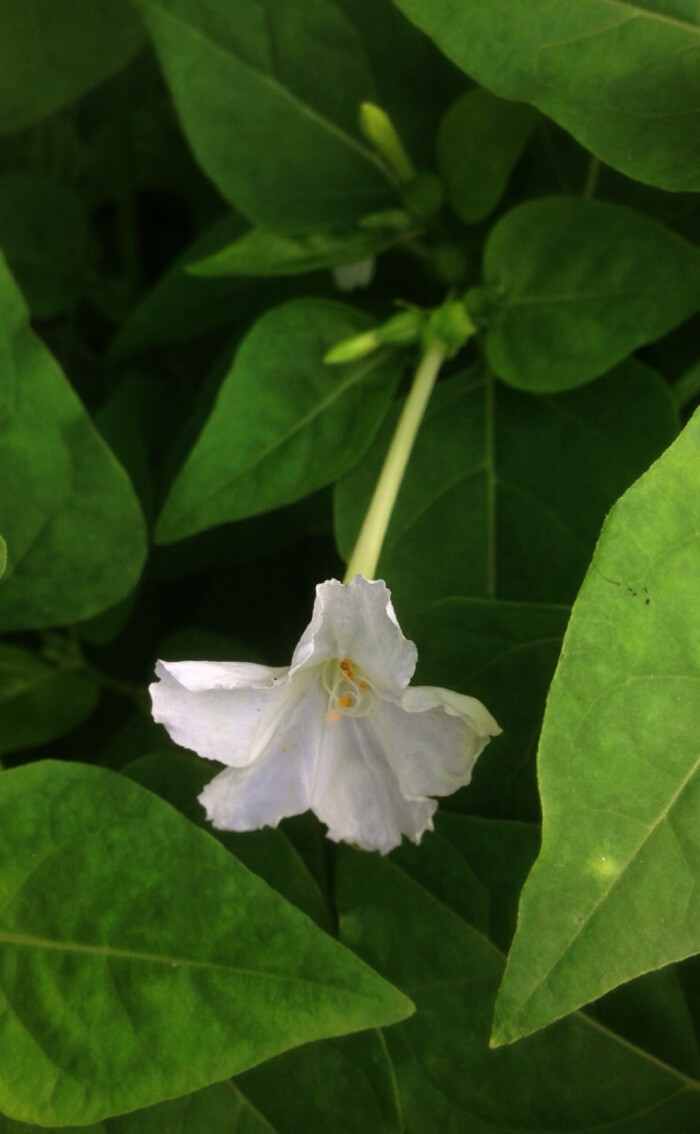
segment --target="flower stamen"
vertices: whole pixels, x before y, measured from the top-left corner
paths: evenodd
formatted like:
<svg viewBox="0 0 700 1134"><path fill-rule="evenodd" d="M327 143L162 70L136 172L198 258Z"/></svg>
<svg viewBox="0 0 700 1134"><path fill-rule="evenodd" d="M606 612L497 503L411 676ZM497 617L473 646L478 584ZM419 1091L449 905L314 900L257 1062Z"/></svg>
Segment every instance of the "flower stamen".
<svg viewBox="0 0 700 1134"><path fill-rule="evenodd" d="M330 723L336 723L344 716L360 717L374 714L380 706L380 699L372 685L365 676L360 676L361 672L352 659L345 657L341 659L330 659L323 668L322 683L329 696L325 720Z"/></svg>

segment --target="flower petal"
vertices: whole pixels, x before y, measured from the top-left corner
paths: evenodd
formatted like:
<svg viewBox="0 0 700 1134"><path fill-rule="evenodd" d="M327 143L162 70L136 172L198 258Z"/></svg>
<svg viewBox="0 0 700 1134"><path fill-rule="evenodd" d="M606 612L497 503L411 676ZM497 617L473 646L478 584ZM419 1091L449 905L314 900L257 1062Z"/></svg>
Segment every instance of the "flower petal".
<svg viewBox="0 0 700 1134"><path fill-rule="evenodd" d="M432 816L438 805L432 800L404 799L395 775L385 757L372 719L344 717L335 723L327 724L310 804L315 813L328 827L328 837L335 841L347 841L365 850L375 850L386 853L399 845L403 833L418 844L425 830L432 830Z"/></svg>
<svg viewBox="0 0 700 1134"><path fill-rule="evenodd" d="M154 719L164 725L175 742L194 751L201 756L235 766L245 766L257 757L261 742L283 709L290 692L289 670L242 663L181 662L177 663L157 662L156 673L160 680L150 686Z"/></svg>
<svg viewBox="0 0 700 1134"><path fill-rule="evenodd" d="M477 699L437 687L411 687L402 694L400 705L386 702L375 720L388 759L396 775L402 792L408 797L441 796L450 794L470 781L474 763L491 737L499 734L501 730L487 709Z"/></svg>
<svg viewBox="0 0 700 1134"><path fill-rule="evenodd" d="M379 692L384 689L398 693L406 687L415 669L417 654L415 645L404 637L398 624L388 589L382 580L370 580L358 575L348 585L332 580L318 585L312 619L297 646L292 661L292 672L336 658L349 657L366 672Z"/></svg>
<svg viewBox="0 0 700 1134"><path fill-rule="evenodd" d="M268 732L266 746L253 762L244 767L229 768L214 778L198 797L207 812L207 818L219 829L245 831L267 826L276 826L282 818L306 811L310 806L310 799L319 761L323 755L319 743L323 733L323 719L327 698L319 683L305 681L300 692L297 685L294 697L287 702L284 716L280 717L274 732Z"/></svg>

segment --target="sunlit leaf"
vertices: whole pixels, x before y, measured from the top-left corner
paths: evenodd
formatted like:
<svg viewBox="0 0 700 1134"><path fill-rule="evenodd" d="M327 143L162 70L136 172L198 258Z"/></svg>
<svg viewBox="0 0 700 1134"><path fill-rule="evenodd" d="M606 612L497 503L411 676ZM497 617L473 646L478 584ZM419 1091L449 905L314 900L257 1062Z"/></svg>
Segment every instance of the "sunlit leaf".
<svg viewBox="0 0 700 1134"><path fill-rule="evenodd" d="M83 765L42 762L4 773L0 781L0 943L0 1038L4 1055L0 1076L0 1108L12 1117L42 1124L86 1123L199 1089L308 1040L390 1023L411 1012L410 1002L256 878L219 844L149 792L121 776Z"/></svg>
<svg viewBox="0 0 700 1134"><path fill-rule="evenodd" d="M696 415L675 443L614 507L602 531L594 559L575 606L547 706L538 760L544 820L542 853L523 893L519 925L499 999L494 1027L494 1042L506 1043L544 1026L632 977L700 951L700 833L697 820L700 798L698 753L700 656L700 619L695 595L700 564L700 524L696 505L700 488L700 416Z"/></svg>

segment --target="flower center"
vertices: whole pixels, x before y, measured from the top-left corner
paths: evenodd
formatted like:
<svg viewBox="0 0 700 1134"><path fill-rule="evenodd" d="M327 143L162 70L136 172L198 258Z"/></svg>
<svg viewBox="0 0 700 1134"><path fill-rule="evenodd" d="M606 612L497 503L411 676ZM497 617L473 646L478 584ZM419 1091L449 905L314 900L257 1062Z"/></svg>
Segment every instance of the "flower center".
<svg viewBox="0 0 700 1134"><path fill-rule="evenodd" d="M322 682L329 696L325 720L330 723L337 723L343 716L360 717L374 714L380 708L380 698L360 667L349 658L345 657L341 659L331 659L324 665Z"/></svg>

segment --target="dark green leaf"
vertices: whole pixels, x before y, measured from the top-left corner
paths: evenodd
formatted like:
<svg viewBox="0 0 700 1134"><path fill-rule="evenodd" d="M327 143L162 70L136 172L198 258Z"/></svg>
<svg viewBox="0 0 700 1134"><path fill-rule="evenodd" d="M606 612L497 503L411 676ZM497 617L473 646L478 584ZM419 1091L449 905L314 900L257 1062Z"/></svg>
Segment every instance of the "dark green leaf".
<svg viewBox="0 0 700 1134"><path fill-rule="evenodd" d="M568 616L568 607L539 603L525 604L462 598L451 598L428 604L410 625L420 653L415 682L451 688L480 699L495 716L504 733L491 743L477 762L470 785L445 801L443 806L493 816L538 821L539 807L535 770L535 756L545 698L555 668Z"/></svg>
<svg viewBox="0 0 700 1134"><path fill-rule="evenodd" d="M292 302L267 312L246 336L223 383L214 410L169 495L157 526L158 542L172 542L211 526L276 508L308 495L336 479L359 461L388 408L398 377L400 360L380 353L342 368L324 365L323 356L334 343L368 328L369 320L353 308L314 300Z"/></svg>
<svg viewBox="0 0 700 1134"><path fill-rule="evenodd" d="M533 1130L625 1134L688 1134L700 1122L700 1084L579 1013L513 1047L493 1051L487 1046L493 1003L504 961L502 951L513 928L517 891L535 855L537 828L443 815L419 848L404 846L387 860L341 848L337 873L342 936L351 946L412 996L418 1008L415 1016L385 1034L394 1064L406 1129L413 1134L434 1134L437 1130L460 1134L532 1134Z"/></svg>
<svg viewBox="0 0 700 1134"><path fill-rule="evenodd" d="M700 189L700 144L696 127L700 100L700 12L695 0L578 0L575 4L558 0L462 0L396 0L397 6L435 41L444 53L477 81L503 97L532 103L554 119L603 160L632 177L671 190Z"/></svg>
<svg viewBox="0 0 700 1134"><path fill-rule="evenodd" d="M255 281L223 277L200 278L184 270L203 258L219 252L245 232L246 224L237 214L228 214L205 231L165 273L130 313L110 344L110 357L119 362L160 344L187 342L219 328L246 327L260 311L295 295L296 282L288 279Z"/></svg>
<svg viewBox="0 0 700 1134"><path fill-rule="evenodd" d="M57 181L31 176L13 176L0 179L0 246L33 314L40 318L50 318L74 307L83 289L87 246L87 229L84 213L79 200L71 191Z"/></svg>
<svg viewBox="0 0 700 1134"><path fill-rule="evenodd" d="M414 614L431 601L458 595L546 602L571 602L581 582L605 513L616 499L676 435L676 412L666 384L641 364L629 361L595 384L554 397L538 398L517 393L484 377L465 374L441 383L433 396L402 485L378 568L394 592L399 618L409 631ZM375 483L396 418L390 413L365 459L336 488L336 529L340 554L348 558Z"/></svg>
<svg viewBox="0 0 700 1134"><path fill-rule="evenodd" d="M387 205L390 187L375 156L357 139L357 117L361 101L373 98L373 82L359 36L344 15L327 0L294 0L293 4L262 5L252 0L197 0L138 0L187 136L200 163L228 201L255 222L278 230L295 231L346 223Z"/></svg>
<svg viewBox="0 0 700 1134"><path fill-rule="evenodd" d="M188 270L194 275L205 277L226 275L265 276L290 275L354 263L371 257L391 247L398 238L398 234L389 234L384 230L375 231L358 226L352 229L327 231L298 236L291 236L260 229L252 229L233 244L210 256L193 264Z"/></svg>
<svg viewBox="0 0 700 1134"><path fill-rule="evenodd" d="M3 774L0 780L0 901L0 975L3 992L0 1026L4 1056L0 1074L0 1107L14 1118L44 1124L86 1123L195 1090L306 1041L393 1022L411 1012L410 1002L275 894L215 841L143 788L104 770L69 764L38 763Z"/></svg>
<svg viewBox="0 0 700 1134"><path fill-rule="evenodd" d="M0 525L8 545L8 563L0 598L0 631L47 626L83 619L118 602L132 590L140 574L146 551L143 518L127 476L100 438L51 354L29 328L28 314L13 280L0 258L0 305L7 314L0 331L0 462L3 472L0 488Z"/></svg>
<svg viewBox="0 0 700 1134"><path fill-rule="evenodd" d="M700 703L698 699L700 622L696 594L700 560L700 529L697 506L700 489L700 415L696 415L676 442L616 505L604 527L591 568L576 602L548 702L539 753L539 773L544 819L542 854L523 893L518 930L498 1003L494 1029L495 1042L506 1043L545 1025L630 978L700 951L700 846L697 821L700 791L697 737L700 726Z"/></svg>
<svg viewBox="0 0 700 1134"><path fill-rule="evenodd" d="M486 337L486 353L495 372L512 385L534 391L561 391L586 382L602 374L638 347L657 339L690 316L700 305L700 251L647 217L623 207L581 198L552 197L528 202L513 209L495 225L487 242L484 260L484 279L491 306Z"/></svg>
<svg viewBox="0 0 700 1134"><path fill-rule="evenodd" d="M455 213L468 224L482 220L496 207L506 187L509 177L528 140L537 120L537 113L526 104L502 100L484 89L473 89L461 96L450 108L441 122L437 139L437 161L447 192L448 201Z"/></svg>
<svg viewBox="0 0 700 1134"><path fill-rule="evenodd" d="M196 798L218 770L209 762L177 749L167 753L161 752L138 758L124 768L124 774L160 796L197 825L208 831L251 871L264 879L269 885L323 928L329 928L328 917L320 891L291 842L279 828L269 828L242 833L215 830L206 821L204 811Z"/></svg>
<svg viewBox="0 0 700 1134"><path fill-rule="evenodd" d="M19 646L0 644L0 754L40 745L71 730L92 712L99 694L99 687L93 678L78 669L54 664Z"/></svg>
<svg viewBox="0 0 700 1134"><path fill-rule="evenodd" d="M73 101L117 71L135 54L143 40L142 31L126 0L92 0L86 5L83 0L14 0L0 9L0 133L10 133L47 117L63 106Z"/></svg>
<svg viewBox="0 0 700 1134"><path fill-rule="evenodd" d="M7 561L7 548L4 540L0 535L0 580L5 572Z"/></svg>
<svg viewBox="0 0 700 1134"><path fill-rule="evenodd" d="M242 1094L269 1123L269 1134L308 1134L312 1131L328 1134L403 1134L403 1127L397 1107L393 1071L382 1033L366 1032L360 1035L327 1040L290 1051L236 1078L236 1086Z"/></svg>

